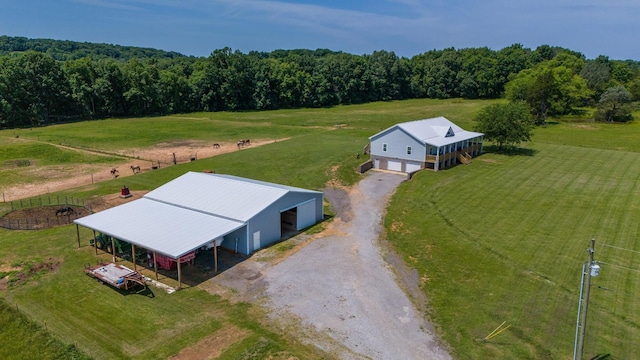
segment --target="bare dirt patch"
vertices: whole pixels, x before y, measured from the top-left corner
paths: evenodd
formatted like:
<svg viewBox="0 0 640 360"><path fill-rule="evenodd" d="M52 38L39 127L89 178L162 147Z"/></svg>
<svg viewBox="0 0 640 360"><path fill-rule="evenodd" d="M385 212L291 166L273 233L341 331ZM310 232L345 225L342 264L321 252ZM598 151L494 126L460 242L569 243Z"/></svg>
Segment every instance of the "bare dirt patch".
<svg viewBox="0 0 640 360"><path fill-rule="evenodd" d="M120 194L114 194L103 196L97 196L90 199L86 201L86 206L92 210L92 211L97 212L113 207L132 201L138 199L142 198L148 191L130 191L131 197L125 198L121 197Z"/></svg>
<svg viewBox="0 0 640 360"><path fill-rule="evenodd" d="M0 218L0 226L8 229L25 230L36 230L60 226L64 226L72 223L76 219L80 217L85 216L89 213L89 210L81 206L71 205L55 205L53 206L43 206L19 209L11 211Z"/></svg>
<svg viewBox="0 0 640 360"><path fill-rule="evenodd" d="M177 354L169 358L173 360L197 360L214 359L220 356L225 349L249 336L251 332L247 330L239 328L231 324L226 324L223 328L215 332L209 336L201 340L197 343L189 347L184 349Z"/></svg>
<svg viewBox="0 0 640 360"><path fill-rule="evenodd" d="M576 124L575 127L579 129L592 130L598 130L598 128L592 125L584 124Z"/></svg>
<svg viewBox="0 0 640 360"><path fill-rule="evenodd" d="M38 182L17 184L3 189L4 201L17 200L70 189L108 180L130 176L135 175L132 167L139 167L141 172L151 171L154 163L161 162L160 167L173 165L174 155L177 163L190 162L192 158L201 159L281 141L287 140L287 138L272 140L264 140L260 139L252 140L250 145L239 147L236 143L226 142L220 142L218 147L214 147L212 143L190 140L160 143L150 148L135 148L117 151L113 154L127 157L126 162L98 165L80 164L53 166L40 166L33 164L20 168L20 173L25 175L25 178L39 178ZM97 151L64 147L73 150L93 153L97 153ZM115 174L111 172L112 168L118 170Z"/></svg>
<svg viewBox="0 0 640 360"><path fill-rule="evenodd" d="M62 264L62 260L55 257L50 257L44 260L26 260L21 263L10 267L11 271L7 271L8 275L2 278L0 284L0 290L5 290L9 287L15 287L26 283L33 279L36 279L45 274L57 271Z"/></svg>

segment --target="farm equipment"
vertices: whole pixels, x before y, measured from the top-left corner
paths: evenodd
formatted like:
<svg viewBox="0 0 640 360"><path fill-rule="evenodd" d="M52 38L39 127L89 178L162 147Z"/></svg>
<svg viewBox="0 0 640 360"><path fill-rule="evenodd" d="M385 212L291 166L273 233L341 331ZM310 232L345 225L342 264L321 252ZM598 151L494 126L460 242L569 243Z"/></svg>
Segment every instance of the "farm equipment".
<svg viewBox="0 0 640 360"><path fill-rule="evenodd" d="M86 266L84 271L88 275L94 278L100 282L108 284L115 288L130 290L139 285L146 288L146 281L144 277L140 272L129 269L123 266L112 263L102 263L95 266Z"/></svg>
<svg viewBox="0 0 640 360"><path fill-rule="evenodd" d="M131 245L129 243L107 235L101 233L96 236L95 240L90 238L90 245L94 246L94 241L97 248L107 252L113 254L113 246L115 246L116 252L117 254L121 254L127 252L131 250Z"/></svg>

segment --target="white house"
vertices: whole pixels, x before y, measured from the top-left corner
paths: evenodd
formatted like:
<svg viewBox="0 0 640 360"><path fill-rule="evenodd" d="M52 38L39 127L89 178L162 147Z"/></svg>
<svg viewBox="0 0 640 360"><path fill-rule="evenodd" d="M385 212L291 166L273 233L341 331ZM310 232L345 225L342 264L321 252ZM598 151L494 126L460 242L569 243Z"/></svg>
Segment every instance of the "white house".
<svg viewBox="0 0 640 360"><path fill-rule="evenodd" d="M469 164L472 158L481 153L484 134L465 130L443 117L427 119L400 123L392 126L370 137L370 149L371 159L374 168L379 169L410 173L423 169L431 169L436 171L447 168L458 163Z"/></svg>

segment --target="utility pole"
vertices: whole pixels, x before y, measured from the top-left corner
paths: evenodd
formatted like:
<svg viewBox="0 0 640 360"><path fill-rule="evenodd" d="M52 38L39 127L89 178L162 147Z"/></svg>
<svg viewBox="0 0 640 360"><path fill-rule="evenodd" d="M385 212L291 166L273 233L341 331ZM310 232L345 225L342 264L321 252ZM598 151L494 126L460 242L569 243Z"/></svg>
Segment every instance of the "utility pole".
<svg viewBox="0 0 640 360"><path fill-rule="evenodd" d="M574 355L573 360L582 360L586 327L587 316L591 277L595 277L599 275L600 266L595 263L594 259L595 239L591 239L591 248L588 249L589 256L589 260L583 264L579 306L578 307L578 319L576 327L576 338L574 346Z"/></svg>

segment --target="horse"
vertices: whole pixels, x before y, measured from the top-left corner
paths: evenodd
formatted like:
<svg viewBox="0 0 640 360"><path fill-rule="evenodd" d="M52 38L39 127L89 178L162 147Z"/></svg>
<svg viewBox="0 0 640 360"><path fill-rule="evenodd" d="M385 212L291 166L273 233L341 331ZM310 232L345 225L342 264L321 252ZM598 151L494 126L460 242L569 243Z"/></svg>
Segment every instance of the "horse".
<svg viewBox="0 0 640 360"><path fill-rule="evenodd" d="M119 173L117 169L116 168L112 168L110 171L110 172L112 176L117 178L119 175Z"/></svg>
<svg viewBox="0 0 640 360"><path fill-rule="evenodd" d="M140 166L132 166L134 165L130 166L131 169L134 174L140 173L141 171Z"/></svg>
<svg viewBox="0 0 640 360"><path fill-rule="evenodd" d="M238 149L239 148L246 146L249 146L250 144L250 140L248 139L242 139L237 142Z"/></svg>
<svg viewBox="0 0 640 360"><path fill-rule="evenodd" d="M214 143L213 146L214 149L218 149L220 148L220 144L218 143Z"/></svg>
<svg viewBox="0 0 640 360"><path fill-rule="evenodd" d="M63 207L58 209L57 209L55 213L56 216L67 215L69 215L75 212L73 208L69 207Z"/></svg>

